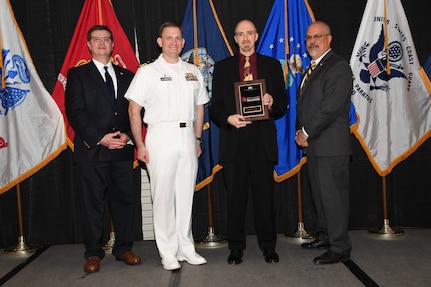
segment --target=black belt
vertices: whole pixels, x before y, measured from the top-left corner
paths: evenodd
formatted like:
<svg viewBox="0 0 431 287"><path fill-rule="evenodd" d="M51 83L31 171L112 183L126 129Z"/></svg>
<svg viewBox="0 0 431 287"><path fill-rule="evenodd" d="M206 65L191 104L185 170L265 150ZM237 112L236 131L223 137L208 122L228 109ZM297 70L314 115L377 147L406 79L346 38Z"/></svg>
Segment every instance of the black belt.
<svg viewBox="0 0 431 287"><path fill-rule="evenodd" d="M161 123L149 124L148 127L173 128L181 128L192 127L193 125L193 123L191 122L159 122Z"/></svg>

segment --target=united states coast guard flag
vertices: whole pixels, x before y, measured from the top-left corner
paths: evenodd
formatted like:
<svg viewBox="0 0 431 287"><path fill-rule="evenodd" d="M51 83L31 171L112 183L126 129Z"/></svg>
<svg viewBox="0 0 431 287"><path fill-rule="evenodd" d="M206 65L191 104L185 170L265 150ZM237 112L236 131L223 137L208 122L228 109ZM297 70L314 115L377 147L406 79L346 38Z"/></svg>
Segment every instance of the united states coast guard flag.
<svg viewBox="0 0 431 287"><path fill-rule="evenodd" d="M32 175L47 164L66 148L66 141L65 126L62 114L54 101L43 85L37 73L20 30L13 15L12 9L8 0L0 0L0 48L2 53L0 59L0 74L1 78L0 95L1 104L0 109L0 194Z"/></svg>
<svg viewBox="0 0 431 287"><path fill-rule="evenodd" d="M213 67L216 62L234 54L233 53L226 38L224 31L220 23L214 6L211 0L189 0L186 9L182 24L183 36L185 40L185 44L181 58L186 61L194 64L199 67L205 79L210 96L211 96ZM222 168L218 163L218 148L219 128L210 120L208 104L206 106L204 124L201 147L202 147L202 154L199 160L197 182L195 190L199 190L211 182L215 173Z"/></svg>
<svg viewBox="0 0 431 287"><path fill-rule="evenodd" d="M354 76L354 91L352 97L357 112L360 118L360 122L355 135L360 142L374 168L381 177L390 173L394 167L417 149L425 140L431 136L431 99L424 82L425 75L420 66L406 16L400 0L369 0L366 6L363 17L350 61Z"/></svg>
<svg viewBox="0 0 431 287"><path fill-rule="evenodd" d="M296 108L297 92L302 78L302 74L307 68L311 60L308 55L304 41L307 28L314 20L314 16L306 0L276 0L273 6L262 35L256 52L266 55L271 56L279 60L283 68L288 99L288 108L285 115L281 118L275 121L277 129L278 151L278 163L275 167L275 171L274 178L278 183L294 175L300 168L305 161L301 150L294 140L296 129ZM285 33L287 27L288 34Z"/></svg>

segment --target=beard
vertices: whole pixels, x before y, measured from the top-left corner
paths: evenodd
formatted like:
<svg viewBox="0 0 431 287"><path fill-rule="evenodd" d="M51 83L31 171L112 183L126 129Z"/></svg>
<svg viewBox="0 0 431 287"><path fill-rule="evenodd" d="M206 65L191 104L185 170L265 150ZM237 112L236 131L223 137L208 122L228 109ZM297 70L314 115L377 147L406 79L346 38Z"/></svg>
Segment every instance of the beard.
<svg viewBox="0 0 431 287"><path fill-rule="evenodd" d="M253 50L254 46L250 41L246 41L248 42L242 42L240 48L241 51L245 52L249 52Z"/></svg>
<svg viewBox="0 0 431 287"><path fill-rule="evenodd" d="M319 46L314 44L310 44L312 45L307 46L307 51L308 53L312 58L318 55L320 51L319 50Z"/></svg>

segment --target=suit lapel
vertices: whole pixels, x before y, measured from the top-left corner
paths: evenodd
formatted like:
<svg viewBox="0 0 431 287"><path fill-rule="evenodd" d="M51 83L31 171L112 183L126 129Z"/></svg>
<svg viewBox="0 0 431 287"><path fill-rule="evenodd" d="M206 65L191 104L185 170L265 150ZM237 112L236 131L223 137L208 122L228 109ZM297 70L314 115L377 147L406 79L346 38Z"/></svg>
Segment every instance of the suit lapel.
<svg viewBox="0 0 431 287"><path fill-rule="evenodd" d="M94 83L96 83L100 86L102 86L106 88L106 85L104 79L97 68L93 61L90 61L87 68L88 68L87 70L89 75L94 81Z"/></svg>
<svg viewBox="0 0 431 287"><path fill-rule="evenodd" d="M118 96L123 94L125 93L124 89L127 87L125 87L123 79L124 75L123 71L119 69L120 68L116 65L113 65L117 80L117 98L118 100Z"/></svg>
<svg viewBox="0 0 431 287"><path fill-rule="evenodd" d="M312 72L309 76L307 80L301 90L302 90L301 95L304 93L308 85L314 77L318 76L319 73L324 67L329 58L332 56L333 52L331 49L320 61Z"/></svg>

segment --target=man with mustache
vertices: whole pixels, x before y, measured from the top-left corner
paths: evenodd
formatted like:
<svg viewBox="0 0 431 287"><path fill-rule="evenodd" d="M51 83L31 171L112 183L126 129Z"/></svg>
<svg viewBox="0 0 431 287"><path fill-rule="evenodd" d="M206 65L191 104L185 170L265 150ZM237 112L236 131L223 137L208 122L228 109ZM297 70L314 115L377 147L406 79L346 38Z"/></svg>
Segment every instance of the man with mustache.
<svg viewBox="0 0 431 287"><path fill-rule="evenodd" d="M347 61L337 55L332 51L330 46L332 39L330 28L326 23L318 21L311 24L307 29L306 38L307 51L312 60L310 67L306 72L300 88L297 104L297 134L295 138L296 143L306 151L308 172L313 199L317 214L317 226L318 238L311 242L300 245L306 249L328 249L324 254L313 259L316 264L330 264L346 260L350 257L351 243L348 235L349 215L349 165L351 150L349 119L349 110L353 85L352 73Z"/></svg>
<svg viewBox="0 0 431 287"><path fill-rule="evenodd" d="M277 236L275 223L274 200L273 196L274 190L273 169L278 157L276 130L274 119L280 117L286 112L287 100L283 75L280 62L270 57L255 53L255 44L258 38L258 34L254 23L249 20L242 20L236 25L234 38L239 47L239 53L232 57L227 58L214 65L212 98L210 114L214 122L220 127L219 150L219 158L223 166L223 172L227 193L228 237L230 253L228 263L233 265L242 263L243 252L246 247L246 235L244 226L246 214L247 199L250 186L253 203L255 227L259 246L267 263L277 263L279 258L275 250ZM236 112L234 83L252 79L265 79L267 92L263 97L263 103L269 107L269 120L252 121Z"/></svg>

